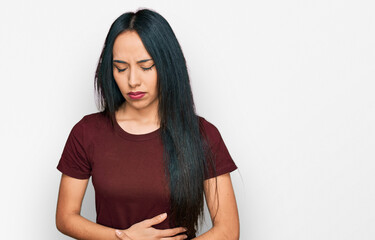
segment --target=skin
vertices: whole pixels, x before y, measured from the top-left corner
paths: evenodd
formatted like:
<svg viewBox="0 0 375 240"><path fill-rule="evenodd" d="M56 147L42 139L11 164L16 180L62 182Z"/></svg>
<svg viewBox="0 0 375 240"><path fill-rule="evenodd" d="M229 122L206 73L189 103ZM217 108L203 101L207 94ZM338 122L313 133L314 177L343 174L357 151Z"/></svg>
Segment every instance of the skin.
<svg viewBox="0 0 375 240"><path fill-rule="evenodd" d="M158 109L157 74L156 66L144 46L138 34L134 31L127 31L118 35L114 43L113 50L113 76L122 94L126 100L116 113L116 118L120 126L126 131L135 134L140 134L150 132L159 128L160 124L157 113ZM127 94L130 92L142 91L147 93L140 99L132 99ZM127 62L121 63L115 61ZM119 69L125 71L119 72ZM142 60L146 61L137 63Z"/></svg>
<svg viewBox="0 0 375 240"><path fill-rule="evenodd" d="M116 113L116 119L121 127L127 132L135 134L141 134L153 131L160 127L160 123L157 117L158 102L157 93L157 71L152 60L140 62L142 60L151 59L138 34L132 30L120 34L116 39L113 48L113 59L127 63L114 62L113 74L121 92L126 100ZM88 179L75 179L62 173L59 192L56 215L56 225L61 232L79 239L114 239L131 240L152 239L175 240L184 239L185 235L173 236L186 230L182 227L161 230L151 227L167 219L159 215L135 224L127 229L119 229L120 235L116 234L115 229L96 224L80 216L82 202L88 183ZM200 240L211 239L239 239L239 219L236 201L229 172L217 177L218 198L214 195L216 186L214 177L204 181L204 192L213 226L210 230L194 239ZM142 99L134 100L126 94L131 91L141 91L146 93ZM221 205L217 211L217 201ZM212 217L217 212L215 222ZM126 69L120 73L117 69ZM146 71L141 68L152 68Z"/></svg>

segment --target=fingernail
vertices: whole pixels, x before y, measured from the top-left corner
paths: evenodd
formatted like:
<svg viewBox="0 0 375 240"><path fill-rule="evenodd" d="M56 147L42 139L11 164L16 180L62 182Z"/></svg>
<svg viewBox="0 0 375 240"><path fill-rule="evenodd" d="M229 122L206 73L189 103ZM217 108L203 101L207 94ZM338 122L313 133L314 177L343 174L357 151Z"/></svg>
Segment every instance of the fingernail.
<svg viewBox="0 0 375 240"><path fill-rule="evenodd" d="M164 213L160 216L164 217L167 216L167 213Z"/></svg>
<svg viewBox="0 0 375 240"><path fill-rule="evenodd" d="M122 232L118 230L115 231L118 236L121 236L122 234Z"/></svg>

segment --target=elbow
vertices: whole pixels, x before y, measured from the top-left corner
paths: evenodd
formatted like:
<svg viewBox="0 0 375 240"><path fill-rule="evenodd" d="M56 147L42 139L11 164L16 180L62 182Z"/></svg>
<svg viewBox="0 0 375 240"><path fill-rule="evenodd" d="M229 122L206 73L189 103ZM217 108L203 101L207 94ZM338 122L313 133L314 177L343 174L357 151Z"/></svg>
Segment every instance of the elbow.
<svg viewBox="0 0 375 240"><path fill-rule="evenodd" d="M240 234L238 230L236 233L235 231L235 235L230 239L236 240L239 240L240 238Z"/></svg>
<svg viewBox="0 0 375 240"><path fill-rule="evenodd" d="M222 235L226 237L223 239L228 240L239 240L239 231L228 231Z"/></svg>
<svg viewBox="0 0 375 240"><path fill-rule="evenodd" d="M235 240L239 240L240 238L240 231L239 222L238 224L234 230L232 234L232 237L229 239Z"/></svg>
<svg viewBox="0 0 375 240"><path fill-rule="evenodd" d="M235 231L231 231L233 232L227 232L224 234L225 238L223 239L228 240L239 240L239 232Z"/></svg>
<svg viewBox="0 0 375 240"><path fill-rule="evenodd" d="M239 240L240 236L240 230L239 219L236 220L238 221L233 221L230 225L229 223L225 226L228 226L224 229L225 231L224 235L226 240Z"/></svg>
<svg viewBox="0 0 375 240"><path fill-rule="evenodd" d="M240 232L239 225L227 224L225 227L225 225L222 227L221 228L219 227L221 229L220 233L221 232L222 239L229 240L239 240L240 234Z"/></svg>
<svg viewBox="0 0 375 240"><path fill-rule="evenodd" d="M65 214L61 214L57 213L55 219L55 223L57 230L64 234L67 234L68 224L70 222L69 217L70 215Z"/></svg>
<svg viewBox="0 0 375 240"><path fill-rule="evenodd" d="M56 213L55 222L55 223L57 230L61 232L62 233L66 232L64 230L64 221L63 217L57 214Z"/></svg>

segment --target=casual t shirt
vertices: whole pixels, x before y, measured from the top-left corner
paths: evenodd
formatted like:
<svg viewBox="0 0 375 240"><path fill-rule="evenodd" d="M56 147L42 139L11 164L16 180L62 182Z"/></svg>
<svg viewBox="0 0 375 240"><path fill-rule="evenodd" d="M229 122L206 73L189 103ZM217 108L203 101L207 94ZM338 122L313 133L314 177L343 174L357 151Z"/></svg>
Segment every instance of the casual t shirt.
<svg viewBox="0 0 375 240"><path fill-rule="evenodd" d="M127 229L132 225L165 212L169 215L170 211L168 183L164 173L163 154L163 147L160 135L160 129L144 134L133 134L126 132L116 121L113 129L109 119L100 112L96 112L85 116L73 126L65 144L57 169L68 176L79 179L87 179L91 176L95 191L96 223L118 229ZM202 117L198 117L203 124L207 138L215 156L214 160L218 176L238 169L231 157L217 128ZM170 229L168 216L163 222L152 226L158 229ZM215 177L212 173L205 178Z"/></svg>

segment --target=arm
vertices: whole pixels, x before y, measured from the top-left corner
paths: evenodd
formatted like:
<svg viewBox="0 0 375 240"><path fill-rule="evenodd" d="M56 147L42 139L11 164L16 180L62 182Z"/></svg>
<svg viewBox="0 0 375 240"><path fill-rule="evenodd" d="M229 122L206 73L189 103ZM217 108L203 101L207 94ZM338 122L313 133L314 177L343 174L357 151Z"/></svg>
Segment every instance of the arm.
<svg viewBox="0 0 375 240"><path fill-rule="evenodd" d="M82 202L88 183L88 179L77 179L64 174L62 174L57 205L56 216L56 226L58 230L64 234L77 239L104 240L118 240L115 234L115 229L103 226L104 225L97 224L85 218L80 215Z"/></svg>
<svg viewBox="0 0 375 240"><path fill-rule="evenodd" d="M200 240L210 240L214 239L219 240L239 240L239 219L235 196L234 193L230 176L230 172L219 176L217 176L217 195L215 195L215 191L216 187L215 178L211 178L204 181L204 192L213 225L211 229L203 234L193 239ZM217 210L217 213L215 220L213 219ZM219 208L217 209L218 205L217 200L219 200Z"/></svg>

